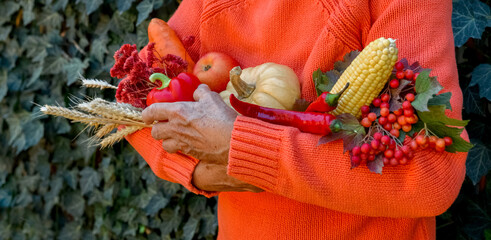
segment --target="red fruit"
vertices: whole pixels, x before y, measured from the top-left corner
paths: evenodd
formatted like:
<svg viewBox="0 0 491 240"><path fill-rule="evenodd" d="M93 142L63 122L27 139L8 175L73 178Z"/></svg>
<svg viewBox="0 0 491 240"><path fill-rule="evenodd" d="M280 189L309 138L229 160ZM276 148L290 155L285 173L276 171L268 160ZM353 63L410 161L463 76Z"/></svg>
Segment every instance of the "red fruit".
<svg viewBox="0 0 491 240"><path fill-rule="evenodd" d="M364 104L361 108L361 112L364 114L368 114L370 111L370 110L369 106L365 105Z"/></svg>
<svg viewBox="0 0 491 240"><path fill-rule="evenodd" d="M380 144L378 150L380 152L382 152L386 150L386 146L384 144Z"/></svg>
<svg viewBox="0 0 491 240"><path fill-rule="evenodd" d="M383 102L387 102L391 99L390 98L389 94L385 93L381 95L381 101Z"/></svg>
<svg viewBox="0 0 491 240"><path fill-rule="evenodd" d="M407 93L405 97L407 101L412 102L415 100L415 95L412 93Z"/></svg>
<svg viewBox="0 0 491 240"><path fill-rule="evenodd" d="M405 116L402 115L398 117L397 122L402 126L406 125L407 124Z"/></svg>
<svg viewBox="0 0 491 240"><path fill-rule="evenodd" d="M388 115L387 118L389 123L393 123L397 121L397 118L395 114L392 113Z"/></svg>
<svg viewBox="0 0 491 240"><path fill-rule="evenodd" d="M406 122L409 124L415 124L417 121L413 113L413 116L409 117L405 117Z"/></svg>
<svg viewBox="0 0 491 240"><path fill-rule="evenodd" d="M438 140L437 138L435 145L436 143L435 149L438 148L440 148L445 149L446 143L445 145L445 140L441 138L439 138Z"/></svg>
<svg viewBox="0 0 491 240"><path fill-rule="evenodd" d="M391 131L392 129L392 124L391 123L387 123L383 125L383 128L388 131Z"/></svg>
<svg viewBox="0 0 491 240"><path fill-rule="evenodd" d="M393 125L393 129L401 130L399 129L403 128L401 126L398 122L394 122Z"/></svg>
<svg viewBox="0 0 491 240"><path fill-rule="evenodd" d="M383 135L383 134L379 132L375 132L373 135L373 138L377 140L381 140L381 139Z"/></svg>
<svg viewBox="0 0 491 240"><path fill-rule="evenodd" d="M428 143L428 139L424 136L423 135L420 135L416 136L415 140L418 145L422 147L424 145Z"/></svg>
<svg viewBox="0 0 491 240"><path fill-rule="evenodd" d="M385 157L384 156L383 161L384 165L386 165L390 164L390 159Z"/></svg>
<svg viewBox="0 0 491 240"><path fill-rule="evenodd" d="M362 159L358 156L352 156L351 159L352 164L356 165L360 164L361 160Z"/></svg>
<svg viewBox="0 0 491 240"><path fill-rule="evenodd" d="M352 150L351 149L352 155L356 156L360 155L361 151L361 148L358 146L354 146Z"/></svg>
<svg viewBox="0 0 491 240"><path fill-rule="evenodd" d="M406 156L410 151L411 153L411 148L407 145L405 145L401 147L400 149Z"/></svg>
<svg viewBox="0 0 491 240"><path fill-rule="evenodd" d="M391 140L389 136L385 135L383 137L382 135L381 142L381 143L385 145L389 145L390 144L390 140Z"/></svg>
<svg viewBox="0 0 491 240"><path fill-rule="evenodd" d="M361 152L364 153L369 153L371 149L371 146L367 143L363 143L365 144L362 144L361 148Z"/></svg>
<svg viewBox="0 0 491 240"><path fill-rule="evenodd" d="M394 157L397 159L401 159L404 155L404 153L400 150L398 149L394 151Z"/></svg>
<svg viewBox="0 0 491 240"><path fill-rule="evenodd" d="M375 155L373 154L371 154L369 155L367 160L370 161L374 161L375 159Z"/></svg>
<svg viewBox="0 0 491 240"><path fill-rule="evenodd" d="M412 70L408 69L405 71L405 75L406 79L411 80L413 80L414 76L414 72Z"/></svg>
<svg viewBox="0 0 491 240"><path fill-rule="evenodd" d="M408 132L411 131L412 127L411 125L404 125L403 124L402 129L404 132Z"/></svg>
<svg viewBox="0 0 491 240"><path fill-rule="evenodd" d="M412 81L415 82L420 73L418 72L419 73L415 73L413 78Z"/></svg>
<svg viewBox="0 0 491 240"><path fill-rule="evenodd" d="M361 153L360 156L361 160L367 160L368 156L368 154L366 153Z"/></svg>
<svg viewBox="0 0 491 240"><path fill-rule="evenodd" d="M436 142L438 138L435 136L431 136L429 137L428 138L428 143L431 148L434 148L436 146Z"/></svg>
<svg viewBox="0 0 491 240"><path fill-rule="evenodd" d="M402 71L397 71L396 74L396 78L399 79L404 79L405 77L405 73Z"/></svg>
<svg viewBox="0 0 491 240"><path fill-rule="evenodd" d="M380 145L380 144L379 140L374 139L374 140L371 141L371 147L376 150L378 150L378 149Z"/></svg>
<svg viewBox="0 0 491 240"><path fill-rule="evenodd" d="M417 142L414 140L412 140L409 144L410 148L415 151L416 150L417 150L419 146Z"/></svg>
<svg viewBox="0 0 491 240"><path fill-rule="evenodd" d="M407 158L410 160L414 158L414 154L411 150L411 152L407 153Z"/></svg>
<svg viewBox="0 0 491 240"><path fill-rule="evenodd" d="M404 70L404 66L403 63L402 63L399 61L395 63L395 69L398 71L402 71Z"/></svg>
<svg viewBox="0 0 491 240"><path fill-rule="evenodd" d="M383 126L384 125L388 123L388 121L386 117L380 117L379 120L379 124Z"/></svg>
<svg viewBox="0 0 491 240"><path fill-rule="evenodd" d="M382 108L381 107L380 114L381 116L386 117L390 114L390 112L389 108L384 108L386 107Z"/></svg>
<svg viewBox="0 0 491 240"><path fill-rule="evenodd" d="M414 112L414 110L412 109L404 109L404 116L409 117L413 116Z"/></svg>
<svg viewBox="0 0 491 240"><path fill-rule="evenodd" d="M397 129L391 129L390 132L390 134L397 138L400 136L400 131Z"/></svg>
<svg viewBox="0 0 491 240"><path fill-rule="evenodd" d="M389 85L390 87L395 89L399 87L400 83L398 79L392 79L389 83Z"/></svg>
<svg viewBox="0 0 491 240"><path fill-rule="evenodd" d="M372 122L376 120L377 119L377 115L374 113L372 112L367 115L368 119Z"/></svg>
<svg viewBox="0 0 491 240"><path fill-rule="evenodd" d="M445 142L445 146L448 146L452 145L453 142L452 138L451 138L447 136L443 138Z"/></svg>
<svg viewBox="0 0 491 240"><path fill-rule="evenodd" d="M384 151L384 156L388 158L392 158L394 155L394 151L390 149L388 149Z"/></svg>
<svg viewBox="0 0 491 240"><path fill-rule="evenodd" d="M386 102L382 102L380 108L386 108L390 109L390 104Z"/></svg>
<svg viewBox="0 0 491 240"><path fill-rule="evenodd" d="M390 161L390 165L391 165L395 166L399 164L399 161L397 159L393 158L392 157Z"/></svg>
<svg viewBox="0 0 491 240"><path fill-rule="evenodd" d="M223 53L215 52L209 52L200 58L195 64L193 72L196 77L203 83L208 85L212 91L218 92L218 93L226 89L226 87L230 79L229 73L232 68L239 65L238 62L231 57Z"/></svg>
<svg viewBox="0 0 491 240"><path fill-rule="evenodd" d="M403 114L403 110L402 109L398 109L392 112L397 116L399 116Z"/></svg>
<svg viewBox="0 0 491 240"><path fill-rule="evenodd" d="M412 109L412 106L410 101L407 100L402 103L402 108L405 109Z"/></svg>
<svg viewBox="0 0 491 240"><path fill-rule="evenodd" d="M396 144L394 140L391 139L389 144L388 147L390 149L395 149L396 148Z"/></svg>
<svg viewBox="0 0 491 240"><path fill-rule="evenodd" d="M406 157L401 157L403 158L399 159L399 164L402 165L406 165L408 161L408 158Z"/></svg>
<svg viewBox="0 0 491 240"><path fill-rule="evenodd" d="M445 149L445 147L435 146L435 150L438 152L443 152Z"/></svg>
<svg viewBox="0 0 491 240"><path fill-rule="evenodd" d="M366 117L362 119L361 124L362 126L367 128L371 126L372 125L372 121L371 121Z"/></svg>
<svg viewBox="0 0 491 240"><path fill-rule="evenodd" d="M379 107L381 103L382 102L380 98L375 98L372 102L372 103L375 107Z"/></svg>

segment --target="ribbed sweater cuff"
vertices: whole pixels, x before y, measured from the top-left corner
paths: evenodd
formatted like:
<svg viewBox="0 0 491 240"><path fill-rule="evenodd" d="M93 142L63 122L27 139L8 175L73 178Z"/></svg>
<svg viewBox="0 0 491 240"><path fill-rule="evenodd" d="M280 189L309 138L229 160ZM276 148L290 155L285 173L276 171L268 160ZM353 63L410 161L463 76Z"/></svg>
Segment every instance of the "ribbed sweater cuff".
<svg viewBox="0 0 491 240"><path fill-rule="evenodd" d="M279 163L281 148L281 137L284 131L274 125L250 118L238 116L234 125L234 129L232 133L229 156L228 170L228 174L240 180L261 188L267 191L273 192L277 185L279 169Z"/></svg>
<svg viewBox="0 0 491 240"><path fill-rule="evenodd" d="M197 188L192 184L192 179L194 170L199 161L199 160L181 153L171 154L164 151L162 147L162 141L158 141L152 138L151 133L151 129L147 128L125 137L128 141L145 160L150 166L153 172L159 177L165 180L181 184L187 189L193 193L203 195L207 197L211 197L216 195L219 193L203 191Z"/></svg>

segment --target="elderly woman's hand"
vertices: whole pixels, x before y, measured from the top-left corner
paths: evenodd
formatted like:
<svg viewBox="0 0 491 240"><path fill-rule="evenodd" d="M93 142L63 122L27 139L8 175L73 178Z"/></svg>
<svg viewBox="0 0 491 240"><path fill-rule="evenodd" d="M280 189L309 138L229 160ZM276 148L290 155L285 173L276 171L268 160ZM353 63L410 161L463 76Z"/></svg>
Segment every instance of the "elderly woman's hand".
<svg viewBox="0 0 491 240"><path fill-rule="evenodd" d="M163 149L170 153L174 153L178 151L193 156L201 161L196 168L193 177L193 182L195 186L203 190L214 191L260 191L260 189L251 185L244 183L229 176L226 173L231 135L233 128L234 122L237 116L236 112L226 105L219 95L215 92L210 91L207 85L201 84L194 93L195 102L155 103L150 106L143 111L143 121L148 124L155 123L152 129L152 136L156 139L163 139Z"/></svg>

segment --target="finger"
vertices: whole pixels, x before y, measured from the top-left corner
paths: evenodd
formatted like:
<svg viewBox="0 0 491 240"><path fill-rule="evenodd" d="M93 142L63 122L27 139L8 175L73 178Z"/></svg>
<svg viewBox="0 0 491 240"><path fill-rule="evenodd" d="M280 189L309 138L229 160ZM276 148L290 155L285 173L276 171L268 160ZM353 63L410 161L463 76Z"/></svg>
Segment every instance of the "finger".
<svg viewBox="0 0 491 240"><path fill-rule="evenodd" d="M182 115L182 112L185 108L188 103L184 102L175 102L173 103L155 103L146 108L142 113L142 120L147 124L151 124L156 121L164 121L168 120L174 116L177 115Z"/></svg>
<svg viewBox="0 0 491 240"><path fill-rule="evenodd" d="M170 138L169 139L163 140L162 145L163 148L166 152L171 153L175 153L182 149L186 147L186 144L176 139Z"/></svg>
<svg viewBox="0 0 491 240"><path fill-rule="evenodd" d="M158 140L171 138L173 134L172 133L172 126L167 122L159 122L153 125L151 133L153 138Z"/></svg>
<svg viewBox="0 0 491 240"><path fill-rule="evenodd" d="M208 85L204 84L200 84L196 90L194 92L193 97L195 101L199 101L205 97L211 94L212 93Z"/></svg>

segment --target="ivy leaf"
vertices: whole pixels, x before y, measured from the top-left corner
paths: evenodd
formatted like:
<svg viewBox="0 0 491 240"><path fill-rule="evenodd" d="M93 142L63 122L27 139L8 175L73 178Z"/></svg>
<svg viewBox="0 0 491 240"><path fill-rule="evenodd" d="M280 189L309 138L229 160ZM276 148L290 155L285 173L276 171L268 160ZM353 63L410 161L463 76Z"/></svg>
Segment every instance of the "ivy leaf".
<svg viewBox="0 0 491 240"><path fill-rule="evenodd" d="M67 86L69 86L78 80L80 75L82 75L85 69L88 67L89 63L89 59L85 59L83 62L78 58L71 58L65 66L64 64L63 71L66 73L67 77Z"/></svg>
<svg viewBox="0 0 491 240"><path fill-rule="evenodd" d="M117 8L120 13L120 14L130 9L134 0L117 0L116 2Z"/></svg>
<svg viewBox="0 0 491 240"><path fill-rule="evenodd" d="M59 0L55 2L52 6L52 10L55 11L64 11L67 5L69 0Z"/></svg>
<svg viewBox="0 0 491 240"><path fill-rule="evenodd" d="M480 181L481 177L487 174L491 168L491 150L488 146L484 144L479 140L473 138L474 147L469 150L468 155L466 162L466 167L467 175L472 181L475 186L479 181Z"/></svg>
<svg viewBox="0 0 491 240"><path fill-rule="evenodd" d="M34 4L34 0L22 0L20 4L21 4L23 12L22 13L22 19L25 27L26 26L35 18L35 15L33 11Z"/></svg>
<svg viewBox="0 0 491 240"><path fill-rule="evenodd" d="M84 4L85 2L86 10L86 14L89 15L98 9L99 7L103 2L103 0L83 0Z"/></svg>
<svg viewBox="0 0 491 240"><path fill-rule="evenodd" d="M466 126L469 121L470 120L461 120L450 118L445 115L445 111L446 107L443 105L436 105L434 106L430 106L428 107L428 111L423 112L417 111L419 118L425 123L441 122L441 123L445 125L458 126Z"/></svg>
<svg viewBox="0 0 491 240"><path fill-rule="evenodd" d="M453 3L452 22L452 26L454 35L455 45L459 47L466 43L469 38L473 38L480 39L483 32L488 24L488 20L486 16L490 16L490 9L486 5L486 4L478 0L467 0L465 1L458 1Z"/></svg>
<svg viewBox="0 0 491 240"><path fill-rule="evenodd" d="M464 110L468 113L472 113L477 114L481 116L485 116L485 112L483 110L483 103L478 92L477 87L469 87L469 86L463 90L463 94L464 100L463 102L464 106Z"/></svg>
<svg viewBox="0 0 491 240"><path fill-rule="evenodd" d="M334 85L335 83L335 81L330 81L332 80L326 76L319 68L318 70L314 71L312 76L316 90L317 94L317 96L319 96L324 92L330 91Z"/></svg>
<svg viewBox="0 0 491 240"><path fill-rule="evenodd" d="M472 73L472 78L470 84L469 82L469 86L472 86L479 85L479 91L480 97L484 97L491 101L491 64L481 64L475 68Z"/></svg>
<svg viewBox="0 0 491 240"><path fill-rule="evenodd" d="M92 42L90 50L90 55L95 57L98 61L102 63L104 59L104 55L108 53L107 46L107 42L108 44L109 40L106 36L95 39L93 42Z"/></svg>
<svg viewBox="0 0 491 240"><path fill-rule="evenodd" d="M64 194L63 205L64 209L75 218L79 218L84 214L85 208L85 201L80 192L70 192L72 193Z"/></svg>
<svg viewBox="0 0 491 240"><path fill-rule="evenodd" d="M370 171L375 173L382 174L382 170L384 166L383 157L384 159L383 154L378 154L375 159L376 160L367 162L367 166Z"/></svg>
<svg viewBox="0 0 491 240"><path fill-rule="evenodd" d="M189 200L188 205L188 211L191 216L195 216L199 214L201 212L205 210L206 206L206 198L205 198L201 196L194 196Z"/></svg>
<svg viewBox="0 0 491 240"><path fill-rule="evenodd" d="M198 227L199 221L200 220L193 217L191 217L186 223L183 228L184 236L183 234L183 239L185 240L189 240L193 239L193 237Z"/></svg>
<svg viewBox="0 0 491 240"><path fill-rule="evenodd" d="M327 135L320 138L318 144L319 145L327 143L341 139L343 140L343 144L344 152L351 150L355 146L359 145L364 137L366 133L364 128L353 115L349 114L341 114L337 116L337 120L340 121L342 130L338 132Z"/></svg>
<svg viewBox="0 0 491 240"><path fill-rule="evenodd" d="M7 208L11 206L12 200L13 198L11 194L5 190L1 189L0 190L0 209L3 208Z"/></svg>
<svg viewBox="0 0 491 240"><path fill-rule="evenodd" d="M89 167L85 167L80 173L81 178L80 179L80 186L82 195L86 195L85 194L90 192L96 187L98 187L101 181L101 178L98 172L93 169L94 168Z"/></svg>
<svg viewBox="0 0 491 240"><path fill-rule="evenodd" d="M65 226L62 228L58 236L58 240L76 240L81 238L82 222L78 221L73 221L69 222L66 222Z"/></svg>
<svg viewBox="0 0 491 240"><path fill-rule="evenodd" d="M161 220L162 218L163 224L160 225L160 229L161 233L163 236L177 230L182 220L182 216L179 213L180 208L179 206L172 210L167 208L167 209L162 210L162 212L160 215Z"/></svg>
<svg viewBox="0 0 491 240"><path fill-rule="evenodd" d="M421 111L428 111L428 101L443 88L440 84L435 77L429 77L430 70L423 70L418 76L416 80L415 88L416 94L415 100L412 102L412 106L417 110Z"/></svg>
<svg viewBox="0 0 491 240"><path fill-rule="evenodd" d="M8 88L7 81L8 77L7 76L7 70L5 69L1 69L0 72L0 102L2 102L3 98L6 96Z"/></svg>
<svg viewBox="0 0 491 240"><path fill-rule="evenodd" d="M138 17L136 25L137 25L141 24L144 20L148 18L149 14L153 11L154 5L154 1L148 0L144 0L138 4L136 8L138 12Z"/></svg>
<svg viewBox="0 0 491 240"><path fill-rule="evenodd" d="M42 12L40 17L41 19L38 23L38 25L46 27L48 29L60 29L61 27L61 25L64 19L62 15L55 11L46 10Z"/></svg>
<svg viewBox="0 0 491 240"><path fill-rule="evenodd" d="M152 216L156 214L162 209L169 203L169 200L163 197L163 195L159 193L159 194L154 195L148 204L145 208L145 211L147 215L151 215Z"/></svg>
<svg viewBox="0 0 491 240"><path fill-rule="evenodd" d="M0 25L2 25L4 23L9 21L12 14L18 11L20 7L20 5L14 1L3 1L1 2L0 3Z"/></svg>
<svg viewBox="0 0 491 240"><path fill-rule="evenodd" d="M435 95L431 98L430 98L428 102L428 106L437 105L443 105L448 109L452 110L451 106L450 101L452 94L451 92L447 92L436 95Z"/></svg>
<svg viewBox="0 0 491 240"><path fill-rule="evenodd" d="M50 74L58 74L62 71L64 67L67 63L67 61L64 57L60 56L51 56L46 59L43 70L43 75Z"/></svg>
<svg viewBox="0 0 491 240"><path fill-rule="evenodd" d="M0 41L5 41L10 33L12 29L12 26L7 26L5 27L0 27Z"/></svg>

